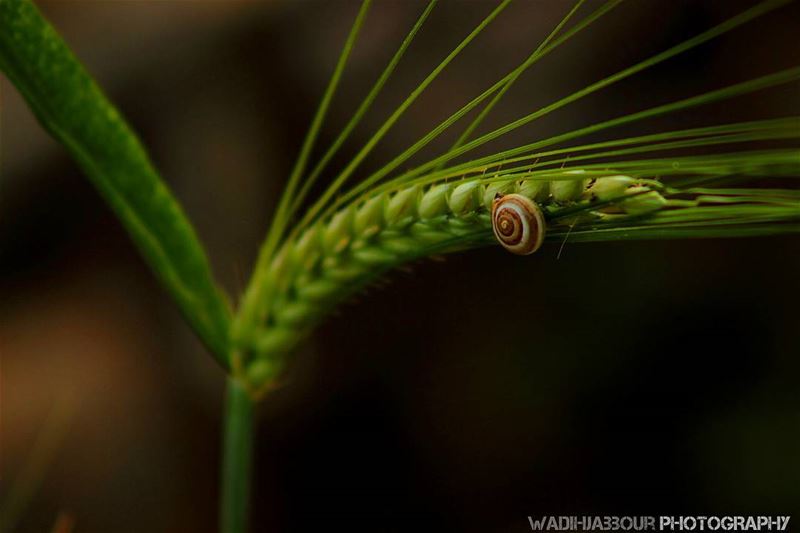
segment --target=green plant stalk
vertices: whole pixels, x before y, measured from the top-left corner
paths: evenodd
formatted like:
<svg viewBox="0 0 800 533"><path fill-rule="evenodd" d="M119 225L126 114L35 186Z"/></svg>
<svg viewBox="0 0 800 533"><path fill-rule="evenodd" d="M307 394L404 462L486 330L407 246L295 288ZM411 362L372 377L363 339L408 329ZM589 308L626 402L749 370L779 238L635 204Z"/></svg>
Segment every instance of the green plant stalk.
<svg viewBox="0 0 800 533"><path fill-rule="evenodd" d="M23 95L44 128L62 143L115 212L158 277L177 302L183 314L222 366L228 368L228 328L230 312L226 299L216 286L205 254L193 228L175 199L154 168L139 140L116 109L108 100L54 29L29 0L0 0L0 68Z"/></svg>
<svg viewBox="0 0 800 533"><path fill-rule="evenodd" d="M349 205L324 222L316 224L283 246L270 266L267 278L270 288L265 321L251 334L249 356L244 362L244 373L248 388L258 397L274 382L288 353L338 304L397 266L427 257L493 244L490 205L496 193L517 192L539 201L548 220L548 240L563 241L568 238L576 242L646 238L708 237L740 236L800 232L800 201L793 191L762 189L718 189L698 189L692 192L661 186L646 191L657 196L654 212L625 211L634 196L620 196L605 202L596 202L580 191L575 200L557 201L549 191L553 183L535 179L517 179L500 181L495 178L436 184L426 189L414 186L375 196L361 203ZM575 175L565 170L562 176L567 183L576 181ZM731 170L731 163L723 159L718 172ZM748 170L749 161L744 157L740 164ZM606 213L604 209L616 207L618 212ZM668 160L660 167L672 168ZM604 170L604 175L613 175L614 171Z"/></svg>
<svg viewBox="0 0 800 533"><path fill-rule="evenodd" d="M221 476L220 521L220 533L245 533L248 529L248 524L254 433L254 404L245 387L238 380L228 377L226 384L226 397L224 418L223 457Z"/></svg>

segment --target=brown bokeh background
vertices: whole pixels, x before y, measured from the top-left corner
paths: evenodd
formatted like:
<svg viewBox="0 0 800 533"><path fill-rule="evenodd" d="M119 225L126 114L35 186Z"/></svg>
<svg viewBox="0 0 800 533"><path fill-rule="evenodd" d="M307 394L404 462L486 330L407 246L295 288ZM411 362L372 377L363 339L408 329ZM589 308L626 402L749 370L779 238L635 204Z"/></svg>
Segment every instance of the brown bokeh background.
<svg viewBox="0 0 800 533"><path fill-rule="evenodd" d="M260 408L253 502L255 531L304 531L325 527L355 530L526 531L528 514L791 513L800 499L800 343L798 335L798 240L786 238L583 244L547 245L536 256L515 259L495 247L411 266L343 307L297 353L279 390ZM44 480L37 485L19 531L50 531L59 514L73 518L77 532L215 531L223 377L148 271L117 221L60 146L46 136L12 86L2 77L2 171L0 183L0 340L2 391L2 492L7 494L48 417L67 420ZM241 293L271 213L358 6L351 1L315 2L39 2L40 6L138 131L158 167L195 223L221 284L235 296ZM515 132L486 150L518 144L800 64L797 31L800 9L796 3ZM516 85L481 130L485 132L679 42L747 8L752 2L637 0L628 2L536 65ZM524 59L569 9L570 1L518 1L490 26L416 103L368 159L364 172L388 160ZM402 99L495 5L486 2L444 1L436 10L334 168L341 168ZM425 5L415 2L378 0L370 12L318 145L329 146ZM592 137L588 141L690 126L797 114L800 92L795 84ZM415 159L431 157L454 140L450 134Z"/></svg>

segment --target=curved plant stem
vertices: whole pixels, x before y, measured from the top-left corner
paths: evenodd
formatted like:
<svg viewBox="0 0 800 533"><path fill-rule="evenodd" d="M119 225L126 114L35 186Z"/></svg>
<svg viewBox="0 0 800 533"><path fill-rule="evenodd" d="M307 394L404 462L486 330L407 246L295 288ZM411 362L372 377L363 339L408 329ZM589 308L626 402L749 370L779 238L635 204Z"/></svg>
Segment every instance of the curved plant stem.
<svg viewBox="0 0 800 533"><path fill-rule="evenodd" d="M224 418L223 455L221 478L220 533L242 533L247 532L250 494L250 476L253 448L253 402L243 384L232 378L228 378L226 386L226 398Z"/></svg>

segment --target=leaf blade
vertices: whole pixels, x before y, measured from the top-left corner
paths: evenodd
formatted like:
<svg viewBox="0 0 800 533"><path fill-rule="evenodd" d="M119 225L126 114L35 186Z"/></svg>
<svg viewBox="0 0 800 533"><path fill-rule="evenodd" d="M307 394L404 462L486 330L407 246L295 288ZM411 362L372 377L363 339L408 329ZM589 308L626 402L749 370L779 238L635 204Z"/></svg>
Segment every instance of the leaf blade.
<svg viewBox="0 0 800 533"><path fill-rule="evenodd" d="M191 224L153 166L140 141L58 34L29 0L15 1L2 0L0 4L0 68L18 89L44 128L65 147L114 211L159 279L176 300L183 314L222 366L228 368L228 334L230 311L224 296L214 283L208 261Z"/></svg>

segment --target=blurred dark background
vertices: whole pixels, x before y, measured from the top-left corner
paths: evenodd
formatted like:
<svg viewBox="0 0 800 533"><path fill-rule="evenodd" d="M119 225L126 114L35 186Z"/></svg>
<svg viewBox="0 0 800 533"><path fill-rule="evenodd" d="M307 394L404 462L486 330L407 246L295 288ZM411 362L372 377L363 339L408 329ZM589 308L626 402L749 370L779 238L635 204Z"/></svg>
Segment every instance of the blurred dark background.
<svg viewBox="0 0 800 533"><path fill-rule="evenodd" d="M527 514L792 513L800 500L800 340L798 322L800 247L795 236L752 239L583 244L547 245L535 256L516 259L498 247L416 264L342 307L297 353L281 386L260 409L254 483L254 531L309 531L324 528L381 531L527 531ZM2 356L2 490L7 493L48 417L68 419L43 482L37 485L19 531L50 531L58 515L70 518L78 532L215 531L223 378L148 271L115 218L61 148L44 133L9 82L2 77L2 166L0 200L0 352ZM269 218L356 11L355 2L38 2L136 129L205 242L219 281L234 295L241 294ZM486 150L519 144L800 64L797 2L524 128ZM755 2L636 0L625 3L528 71L482 128L485 132L722 22ZM569 9L571 1L518 1L497 19L413 106L367 161L365 172L388 160L524 59ZM491 2L444 1L437 8L334 168L340 168L399 103L494 6ZM378 0L369 14L318 145L325 149L355 109L424 7L422 2ZM586 139L614 138L674 128L798 114L800 95L795 84ZM450 145L457 131L421 154L418 162Z"/></svg>

